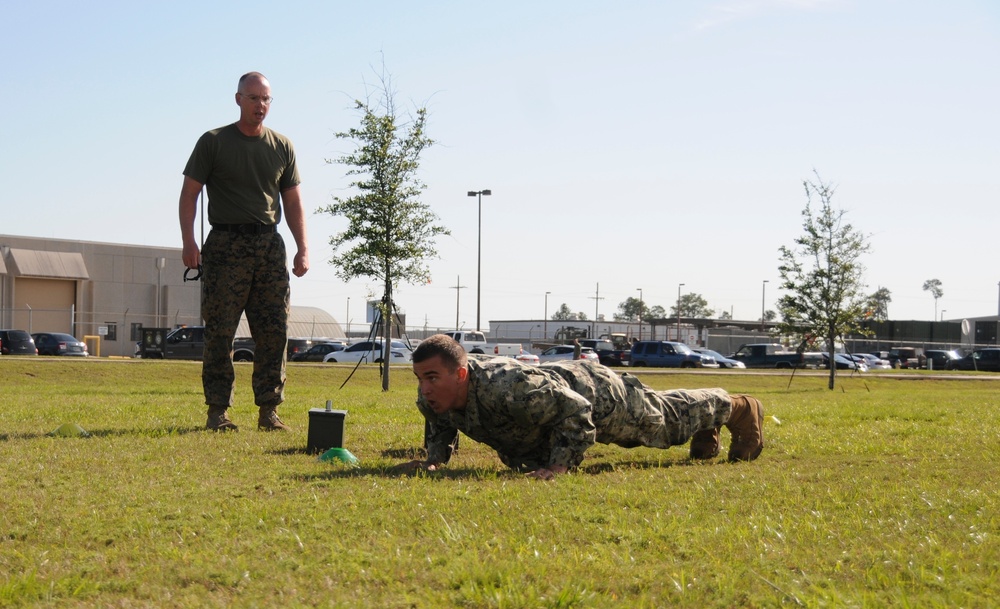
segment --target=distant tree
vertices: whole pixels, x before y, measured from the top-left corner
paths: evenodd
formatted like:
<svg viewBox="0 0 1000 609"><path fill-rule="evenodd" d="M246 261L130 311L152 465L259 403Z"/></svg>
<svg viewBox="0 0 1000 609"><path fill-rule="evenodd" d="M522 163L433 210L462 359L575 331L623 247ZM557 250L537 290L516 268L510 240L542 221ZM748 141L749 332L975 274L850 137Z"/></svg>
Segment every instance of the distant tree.
<svg viewBox="0 0 1000 609"><path fill-rule="evenodd" d="M830 363L834 361L837 338L850 333L867 333L859 326L867 298L862 292L864 268L859 259L870 250L868 238L844 221L845 211L832 208L834 186L823 183L816 172L816 182L803 181L807 203L802 213L804 234L795 240L795 247L781 246L779 271L785 295L778 300L782 319L777 329L783 334L795 336L803 342L809 339L824 339ZM836 365L830 365L829 390L835 389ZM819 210L813 211L813 197L818 198Z"/></svg>
<svg viewBox="0 0 1000 609"><path fill-rule="evenodd" d="M937 302L939 298L943 296L942 283L939 279L930 279L924 282L923 287L923 291L929 291L933 297L935 306L933 321L937 321Z"/></svg>
<svg viewBox="0 0 1000 609"><path fill-rule="evenodd" d="M572 312L566 303L562 303L558 309L550 316L552 320L562 321L575 319L575 313Z"/></svg>
<svg viewBox="0 0 1000 609"><path fill-rule="evenodd" d="M730 312L728 311L722 310L718 318L718 319L723 320L731 320L732 316Z"/></svg>
<svg viewBox="0 0 1000 609"><path fill-rule="evenodd" d="M666 311L663 306L657 305L649 308L647 315L646 320L647 321L654 319L662 319L666 317Z"/></svg>
<svg viewBox="0 0 1000 609"><path fill-rule="evenodd" d="M624 301L619 303L618 310L613 316L615 321L637 321L644 318L647 308L644 303L637 298L629 297Z"/></svg>
<svg viewBox="0 0 1000 609"><path fill-rule="evenodd" d="M361 277L375 278L385 286L381 309L384 326L382 336L389 341L393 308L392 289L401 281L413 284L426 284L429 279L428 259L437 257L435 236L451 233L437 223L438 217L418 198L425 186L417 177L421 152L434 143L425 133L427 108L417 108L414 116L399 116L389 75L383 70L380 76L380 87L362 100L354 101L361 125L334 135L338 138L356 143L356 150L326 163L339 163L348 166L347 174L355 180L349 185L358 192L346 198L333 197L334 202L317 211L347 218L347 228L329 239L334 254L330 259L338 277L346 281ZM382 387L385 392L389 387L389 358L385 356L382 371Z"/></svg>
<svg viewBox="0 0 1000 609"><path fill-rule="evenodd" d="M764 321L771 322L775 320L778 314L773 310L767 309L764 315Z"/></svg>
<svg viewBox="0 0 1000 609"><path fill-rule="evenodd" d="M679 304L681 317L698 318L709 318L713 317L715 313L714 309L709 308L707 302L700 294L692 293L682 295ZM678 305L673 305L670 311L670 317L678 317Z"/></svg>
<svg viewBox="0 0 1000 609"><path fill-rule="evenodd" d="M573 312L566 303L562 303L559 309L552 314L551 319L559 321L576 320L587 320L587 315L582 312Z"/></svg>
<svg viewBox="0 0 1000 609"><path fill-rule="evenodd" d="M881 287L869 296L866 306L865 317L868 319L879 322L888 320L888 306L892 299L889 288Z"/></svg>

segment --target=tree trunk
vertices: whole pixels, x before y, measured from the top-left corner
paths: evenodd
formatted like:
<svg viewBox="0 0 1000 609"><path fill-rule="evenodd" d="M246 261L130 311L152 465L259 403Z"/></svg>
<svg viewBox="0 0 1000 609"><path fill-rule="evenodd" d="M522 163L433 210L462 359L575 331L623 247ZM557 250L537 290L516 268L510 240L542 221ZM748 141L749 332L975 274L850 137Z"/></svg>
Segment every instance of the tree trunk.
<svg viewBox="0 0 1000 609"><path fill-rule="evenodd" d="M835 356L836 352L835 333L830 331L827 338L828 344L828 355L830 368L829 373L828 389L832 391L835 387L836 371L837 370L836 365Z"/></svg>
<svg viewBox="0 0 1000 609"><path fill-rule="evenodd" d="M384 343L382 347L382 390L385 392L389 390L389 376L391 356L391 336L392 314L393 309L392 305L391 280L387 274L387 278L385 288L385 295L383 303L383 330L382 332Z"/></svg>

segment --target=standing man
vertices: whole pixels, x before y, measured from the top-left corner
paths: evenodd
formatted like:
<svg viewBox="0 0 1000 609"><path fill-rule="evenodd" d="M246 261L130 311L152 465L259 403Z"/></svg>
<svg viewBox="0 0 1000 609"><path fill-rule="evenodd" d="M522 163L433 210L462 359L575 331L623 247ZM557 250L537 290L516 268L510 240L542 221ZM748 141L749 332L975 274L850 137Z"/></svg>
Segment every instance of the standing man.
<svg viewBox="0 0 1000 609"><path fill-rule="evenodd" d="M184 264L189 268L202 267L201 314L206 327L202 377L205 399L208 408L207 429L221 431L238 430L226 413L233 403L235 378L232 356L233 342L241 315L245 312L255 345L252 385L256 404L259 408L258 428L266 431L290 429L278 419L277 408L284 398L286 349L290 291L285 245L276 228L283 214L297 246L292 272L299 278L309 270L307 237L294 148L288 138L262 125L273 101L268 80L256 71L241 76L234 99L241 110L238 122L206 132L198 141L185 168L179 206ZM200 252L194 229L198 196L204 186L208 186L208 216L212 229Z"/></svg>
<svg viewBox="0 0 1000 609"><path fill-rule="evenodd" d="M531 367L508 358L469 359L462 347L445 335L436 335L422 341L413 354L413 369L419 384L417 406L426 419L427 460L407 462L396 467L398 471L433 470L451 459L451 446L459 431L493 448L507 467L529 471L531 476L547 480L580 464L588 448L597 442L629 448L639 446L662 448L690 443L690 458L711 460L719 454L719 429L726 425L732 436L728 457L730 461L752 461L759 456L763 448L763 409L759 401L749 396L731 395L721 389L656 391L642 384L635 376L618 374L594 361L559 361Z"/></svg>

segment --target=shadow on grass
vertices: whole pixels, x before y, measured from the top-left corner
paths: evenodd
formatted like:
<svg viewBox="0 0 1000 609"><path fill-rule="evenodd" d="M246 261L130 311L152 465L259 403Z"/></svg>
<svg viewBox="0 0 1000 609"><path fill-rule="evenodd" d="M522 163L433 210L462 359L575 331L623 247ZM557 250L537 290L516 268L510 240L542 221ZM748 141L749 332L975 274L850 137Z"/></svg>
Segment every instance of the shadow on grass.
<svg viewBox="0 0 1000 609"><path fill-rule="evenodd" d="M304 482L313 482L372 476L387 478L427 478L453 480L492 480L523 477L523 473L510 470L502 470L447 467L431 472L421 470L414 472L401 472L393 471L392 467L359 467L339 468L316 474L297 474L290 477L294 480Z"/></svg>
<svg viewBox="0 0 1000 609"><path fill-rule="evenodd" d="M109 429L87 430L87 436L74 436L78 438L94 438L136 436L153 438L172 437L190 433L206 431L204 427L165 427L152 429ZM34 440L49 437L57 437L48 432L15 433L0 433L0 442L16 440Z"/></svg>

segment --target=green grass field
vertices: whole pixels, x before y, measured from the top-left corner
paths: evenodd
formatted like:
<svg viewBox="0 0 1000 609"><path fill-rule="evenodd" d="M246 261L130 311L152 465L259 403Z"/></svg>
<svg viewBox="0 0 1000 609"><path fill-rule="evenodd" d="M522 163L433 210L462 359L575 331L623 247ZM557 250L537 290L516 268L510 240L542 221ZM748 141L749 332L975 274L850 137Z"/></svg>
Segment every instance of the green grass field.
<svg viewBox="0 0 1000 609"><path fill-rule="evenodd" d="M814 607L991 607L1000 596L1000 502L997 498L1000 382L969 373L963 380L943 380L915 372L903 379L839 376L835 391L826 390L827 377L741 374L639 374L656 388L714 386L758 396L766 407L765 451L755 463L690 462L685 446L664 451L595 445L579 470L546 484L506 470L492 452L466 438L447 469L413 477L393 475L387 468L419 453L423 424L413 404L416 386L408 368L393 368L390 392L382 393L375 368L363 368L341 389L350 367L290 364L282 417L295 431L285 434L257 432L249 387L250 365L238 365L237 405L231 412L239 434L205 432L198 363L2 357L0 363L0 607L382 607L397 608ZM345 446L361 460L356 469L305 454L309 411L328 400L347 412ZM78 424L92 434L85 438L48 436L63 423Z"/></svg>

